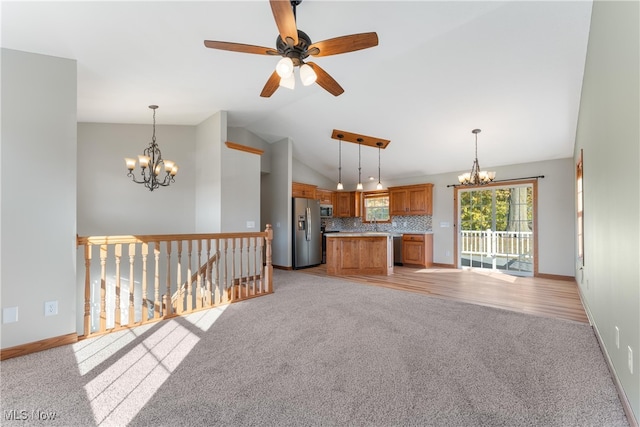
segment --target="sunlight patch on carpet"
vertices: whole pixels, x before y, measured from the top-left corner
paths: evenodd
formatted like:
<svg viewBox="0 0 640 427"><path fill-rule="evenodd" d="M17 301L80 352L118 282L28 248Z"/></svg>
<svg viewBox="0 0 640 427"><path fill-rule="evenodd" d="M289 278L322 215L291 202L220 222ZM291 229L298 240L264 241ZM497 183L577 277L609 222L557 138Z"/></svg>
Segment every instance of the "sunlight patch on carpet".
<svg viewBox="0 0 640 427"><path fill-rule="evenodd" d="M97 425L126 425L134 418L196 345L200 341L200 337L189 330L176 319L172 319L163 324L140 343L113 362L98 375L85 385L85 390ZM205 332L212 326L228 306L217 308L191 314L180 319L185 320ZM140 331L132 329L112 341L116 347L105 353L115 354L139 335ZM88 365L82 369L87 370Z"/></svg>

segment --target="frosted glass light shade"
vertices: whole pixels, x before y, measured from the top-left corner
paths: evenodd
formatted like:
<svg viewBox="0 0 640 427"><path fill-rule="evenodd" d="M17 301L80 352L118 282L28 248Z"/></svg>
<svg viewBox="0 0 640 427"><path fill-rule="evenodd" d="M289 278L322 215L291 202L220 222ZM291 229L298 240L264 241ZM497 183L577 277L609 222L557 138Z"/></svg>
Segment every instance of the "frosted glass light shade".
<svg viewBox="0 0 640 427"><path fill-rule="evenodd" d="M279 84L280 86L293 90L295 87L295 78L293 73L292 73L287 77L281 77Z"/></svg>
<svg viewBox="0 0 640 427"><path fill-rule="evenodd" d="M282 78L286 78L292 75L294 68L292 59L288 57L284 57L277 63L276 70L277 74Z"/></svg>
<svg viewBox="0 0 640 427"><path fill-rule="evenodd" d="M136 162L136 160L132 158L125 158L126 166L127 164L127 169L131 171L135 168Z"/></svg>
<svg viewBox="0 0 640 427"><path fill-rule="evenodd" d="M308 86L312 84L316 81L317 77L317 76L315 72L312 67L307 64L305 64L300 67L300 77L302 82L304 86Z"/></svg>

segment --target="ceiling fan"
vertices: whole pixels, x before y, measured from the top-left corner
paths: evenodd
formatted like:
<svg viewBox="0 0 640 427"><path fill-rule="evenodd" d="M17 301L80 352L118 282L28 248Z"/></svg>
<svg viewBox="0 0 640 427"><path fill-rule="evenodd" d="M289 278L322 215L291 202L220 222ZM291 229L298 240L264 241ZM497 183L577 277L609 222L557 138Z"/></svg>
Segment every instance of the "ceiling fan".
<svg viewBox="0 0 640 427"><path fill-rule="evenodd" d="M279 33L275 49L265 47L229 42L204 40L205 46L209 48L231 51L264 55L278 55L283 57L278 63L275 70L267 81L260 95L264 97L270 97L281 85L292 89L295 84L293 73L294 67L300 67L300 77L304 85L309 85L315 82L336 97L345 91L328 73L315 63L304 61L310 56L320 57L350 52L377 46L378 38L376 32L361 33L338 37L313 43L307 34L296 28L296 8L303 0L269 0Z"/></svg>

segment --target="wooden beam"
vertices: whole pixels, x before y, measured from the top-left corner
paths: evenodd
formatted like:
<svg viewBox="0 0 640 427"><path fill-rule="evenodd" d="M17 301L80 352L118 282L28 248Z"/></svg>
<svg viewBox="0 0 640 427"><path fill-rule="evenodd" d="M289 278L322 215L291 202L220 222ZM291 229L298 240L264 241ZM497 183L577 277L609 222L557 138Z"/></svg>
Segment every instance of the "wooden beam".
<svg viewBox="0 0 640 427"><path fill-rule="evenodd" d="M225 144L228 148L246 152L254 154L262 155L264 152L264 150L259 149L248 146L243 145L229 141L226 141Z"/></svg>
<svg viewBox="0 0 640 427"><path fill-rule="evenodd" d="M358 143L376 148L378 147L377 143L380 142L383 144L379 148L385 149L390 142L390 140L363 135L344 131L335 129L334 128L331 138L354 143L358 144ZM337 135L343 135L340 137Z"/></svg>

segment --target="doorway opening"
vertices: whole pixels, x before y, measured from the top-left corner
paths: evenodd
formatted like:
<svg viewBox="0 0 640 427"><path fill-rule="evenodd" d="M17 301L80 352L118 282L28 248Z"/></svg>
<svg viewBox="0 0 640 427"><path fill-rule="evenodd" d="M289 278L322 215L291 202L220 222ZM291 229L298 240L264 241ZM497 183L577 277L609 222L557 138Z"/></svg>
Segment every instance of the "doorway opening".
<svg viewBox="0 0 640 427"><path fill-rule="evenodd" d="M532 276L537 273L537 248L536 211L537 181L527 181L523 182L467 188L456 187L455 194L458 230L456 238L457 268L475 268L495 270L515 275Z"/></svg>

